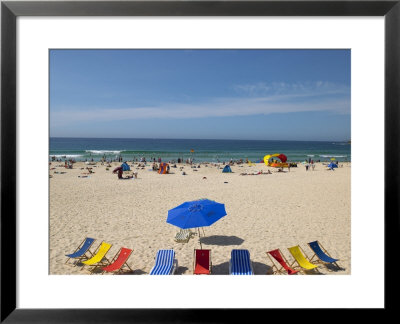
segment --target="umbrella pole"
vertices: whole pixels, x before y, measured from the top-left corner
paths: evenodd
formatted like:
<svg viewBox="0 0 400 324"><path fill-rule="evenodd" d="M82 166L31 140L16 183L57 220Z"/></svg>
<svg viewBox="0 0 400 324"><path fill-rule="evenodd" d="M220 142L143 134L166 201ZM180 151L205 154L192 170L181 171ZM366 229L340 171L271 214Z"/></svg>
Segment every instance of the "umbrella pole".
<svg viewBox="0 0 400 324"><path fill-rule="evenodd" d="M198 226L199 240L199 241L201 249L202 249L201 238L200 233L200 229Z"/></svg>

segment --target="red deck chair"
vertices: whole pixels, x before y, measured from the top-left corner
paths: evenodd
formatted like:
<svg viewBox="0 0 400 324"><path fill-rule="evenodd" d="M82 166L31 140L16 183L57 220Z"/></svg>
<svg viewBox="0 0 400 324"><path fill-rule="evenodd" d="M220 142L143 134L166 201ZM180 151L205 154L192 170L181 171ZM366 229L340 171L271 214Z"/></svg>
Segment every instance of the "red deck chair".
<svg viewBox="0 0 400 324"><path fill-rule="evenodd" d="M212 265L211 260L211 250L207 249L195 249L194 252L194 259L193 274L210 274L211 272Z"/></svg>
<svg viewBox="0 0 400 324"><path fill-rule="evenodd" d="M133 251L133 250L125 248L121 248L114 257L111 261L109 265L103 268L102 267L103 272L109 272L120 273L123 269L125 267L129 268L130 272L132 270L129 266L126 261L127 261Z"/></svg>
<svg viewBox="0 0 400 324"><path fill-rule="evenodd" d="M288 262L279 249L275 249L267 252L267 255L270 259L273 265L272 269L276 269L273 274L277 273L282 274L280 273L285 273L283 270L284 268L289 275L295 274L299 271L291 268L288 264ZM274 257L274 258L281 266L278 270L278 268L273 260L270 256L270 255Z"/></svg>

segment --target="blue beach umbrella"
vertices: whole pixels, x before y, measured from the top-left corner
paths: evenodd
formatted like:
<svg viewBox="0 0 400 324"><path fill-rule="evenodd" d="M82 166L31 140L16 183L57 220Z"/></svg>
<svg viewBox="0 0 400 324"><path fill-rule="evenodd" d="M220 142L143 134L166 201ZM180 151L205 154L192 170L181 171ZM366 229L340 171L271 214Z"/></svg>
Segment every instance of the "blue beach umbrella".
<svg viewBox="0 0 400 324"><path fill-rule="evenodd" d="M214 223L224 216L226 216L225 205L208 199L201 199L198 200L186 202L168 211L167 223L171 224L183 229L198 228L212 225ZM200 229L199 231L199 237L200 235Z"/></svg>

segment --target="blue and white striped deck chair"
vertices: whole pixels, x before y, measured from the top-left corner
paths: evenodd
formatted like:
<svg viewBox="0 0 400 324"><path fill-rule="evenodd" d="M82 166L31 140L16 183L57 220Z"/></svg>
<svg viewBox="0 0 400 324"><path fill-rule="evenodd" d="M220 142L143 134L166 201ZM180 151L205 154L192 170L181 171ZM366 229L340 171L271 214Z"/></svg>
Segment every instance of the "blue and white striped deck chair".
<svg viewBox="0 0 400 324"><path fill-rule="evenodd" d="M254 275L251 262L250 258L250 254L248 250L240 249L235 249L231 251L231 257L229 265L229 271L231 275Z"/></svg>
<svg viewBox="0 0 400 324"><path fill-rule="evenodd" d="M154 267L150 270L150 275L173 275L177 267L177 260L173 258L175 257L175 253L173 249L168 249L166 250L159 250L157 253Z"/></svg>

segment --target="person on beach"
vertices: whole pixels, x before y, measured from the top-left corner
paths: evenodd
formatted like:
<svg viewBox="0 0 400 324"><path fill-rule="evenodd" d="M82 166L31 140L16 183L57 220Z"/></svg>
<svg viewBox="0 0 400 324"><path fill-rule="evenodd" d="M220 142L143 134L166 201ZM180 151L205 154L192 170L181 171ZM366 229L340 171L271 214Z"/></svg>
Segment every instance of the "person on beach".
<svg viewBox="0 0 400 324"><path fill-rule="evenodd" d="M118 173L118 179L122 179L123 178L122 176L123 172L123 168L122 167L118 167L113 170L114 175L116 173Z"/></svg>
<svg viewBox="0 0 400 324"><path fill-rule="evenodd" d="M132 175L128 175L128 176L124 178L123 175L123 169L122 167L118 167L113 170L114 175L116 173L118 173L118 178L119 180L124 179L132 179L134 176L137 180L137 174L138 174L137 172Z"/></svg>

